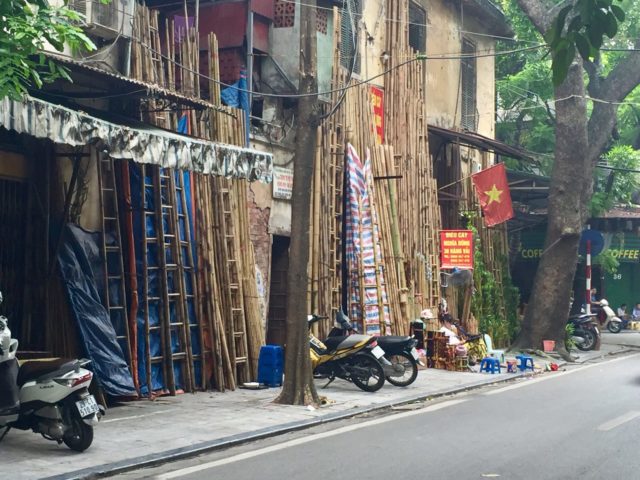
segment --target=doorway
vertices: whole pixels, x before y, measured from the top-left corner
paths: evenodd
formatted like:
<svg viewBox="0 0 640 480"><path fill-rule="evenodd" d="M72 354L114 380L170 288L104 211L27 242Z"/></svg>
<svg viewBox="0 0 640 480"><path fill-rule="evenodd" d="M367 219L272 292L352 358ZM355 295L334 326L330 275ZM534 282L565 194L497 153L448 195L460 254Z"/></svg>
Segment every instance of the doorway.
<svg viewBox="0 0 640 480"><path fill-rule="evenodd" d="M290 237L278 236L274 235L272 244L271 267L271 273L267 330L266 340L268 344L284 346L286 339L286 322L287 310L286 306L287 298L287 277L289 262L289 255Z"/></svg>

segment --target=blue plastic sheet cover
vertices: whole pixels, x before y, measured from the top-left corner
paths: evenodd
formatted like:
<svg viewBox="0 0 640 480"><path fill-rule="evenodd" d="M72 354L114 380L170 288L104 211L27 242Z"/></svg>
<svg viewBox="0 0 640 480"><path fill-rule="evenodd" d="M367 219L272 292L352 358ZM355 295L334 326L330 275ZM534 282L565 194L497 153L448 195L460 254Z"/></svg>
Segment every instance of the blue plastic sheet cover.
<svg viewBox="0 0 640 480"><path fill-rule="evenodd" d="M85 353L92 362L91 367L104 391L110 396L136 396L136 391L122 350L116 339L116 335L107 310L103 305L96 284L96 279L101 278L102 261L98 244L100 233L88 232L75 225L67 224L64 230L63 242L57 258L68 296L70 308L76 320Z"/></svg>

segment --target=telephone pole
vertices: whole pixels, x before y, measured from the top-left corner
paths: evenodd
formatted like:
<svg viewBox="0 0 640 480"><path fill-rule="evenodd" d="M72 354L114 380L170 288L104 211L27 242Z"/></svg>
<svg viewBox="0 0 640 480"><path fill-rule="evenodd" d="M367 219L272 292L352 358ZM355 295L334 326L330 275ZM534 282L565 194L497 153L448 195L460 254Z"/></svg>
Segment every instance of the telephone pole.
<svg viewBox="0 0 640 480"><path fill-rule="evenodd" d="M307 295L309 283L308 269L309 249L310 211L317 131L319 123L319 110L317 94L317 51L316 0L309 0L303 4L297 4L300 9L300 73L298 93L305 95L298 98L297 113L296 142L293 179L291 236L288 273L286 334L285 375L283 389L276 402L285 404L298 405L318 404L319 400L313 380L309 349L307 318Z"/></svg>

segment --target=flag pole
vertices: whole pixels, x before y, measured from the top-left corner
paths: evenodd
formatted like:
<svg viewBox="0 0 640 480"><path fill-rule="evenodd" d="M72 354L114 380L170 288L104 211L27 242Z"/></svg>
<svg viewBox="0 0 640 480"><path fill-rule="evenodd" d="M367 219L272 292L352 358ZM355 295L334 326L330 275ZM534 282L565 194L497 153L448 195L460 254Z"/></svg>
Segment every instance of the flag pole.
<svg viewBox="0 0 640 480"><path fill-rule="evenodd" d="M462 181L472 177L475 174L471 174L460 178L460 179L453 182L442 187L438 188L438 191L443 190L458 183L462 182Z"/></svg>

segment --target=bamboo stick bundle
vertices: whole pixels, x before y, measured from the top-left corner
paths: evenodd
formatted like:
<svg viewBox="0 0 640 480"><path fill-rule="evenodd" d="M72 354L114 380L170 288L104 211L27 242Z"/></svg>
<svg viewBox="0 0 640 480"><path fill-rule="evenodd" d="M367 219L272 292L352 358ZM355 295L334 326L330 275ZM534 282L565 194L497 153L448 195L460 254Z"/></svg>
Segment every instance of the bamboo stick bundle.
<svg viewBox="0 0 640 480"><path fill-rule="evenodd" d="M243 247L242 254L239 258L241 262L245 312L247 328L248 354L252 378L257 378L258 368L258 360L261 346L265 344L263 318L260 307L256 279L255 264L256 264L254 248L250 238L247 199L247 186L245 181L235 181L233 192L237 199L238 220L236 224L239 231L240 243Z"/></svg>

